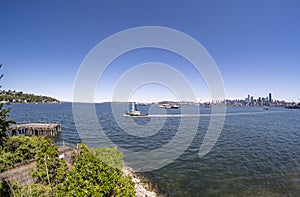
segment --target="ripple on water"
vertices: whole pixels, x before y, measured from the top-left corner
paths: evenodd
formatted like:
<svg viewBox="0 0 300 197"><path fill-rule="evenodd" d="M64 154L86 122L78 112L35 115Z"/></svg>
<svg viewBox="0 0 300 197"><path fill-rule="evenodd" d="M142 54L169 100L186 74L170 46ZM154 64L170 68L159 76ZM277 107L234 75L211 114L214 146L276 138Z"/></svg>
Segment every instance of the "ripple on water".
<svg viewBox="0 0 300 197"><path fill-rule="evenodd" d="M300 191L300 111L292 111L281 108L269 108L269 111L264 111L259 107L228 107L224 128L216 144L208 155L202 158L198 158L198 152L207 130L210 117L210 109L200 108L200 115L194 113L193 106L189 106L191 113L183 116L193 125L193 119L200 118L199 127L193 141L182 155L170 164L160 169L143 173L150 180L165 194L173 196L298 196ZM153 115L146 119L134 120L123 116L124 111L128 109L128 104L116 104L118 119L124 122L115 122L110 104L95 104L99 123L106 134L116 144L125 149L140 151L155 150L170 142L176 134L181 115L177 114L181 111L167 112L152 106L149 110ZM64 141L75 144L81 141L77 132L73 118L71 102L58 105L11 105L10 117L18 122L29 121L61 122L63 132L54 139L58 141ZM98 141L99 131L96 124L92 122L84 122L80 127L85 128L81 135L90 146L101 146ZM146 137L139 137L125 133L119 123L125 124L132 120L130 129L133 133L144 132L154 133ZM163 126L155 126L147 127L153 120L159 123L164 117L166 121ZM186 131L182 137L190 135L191 129L187 126L182 130ZM135 124L144 129L135 132ZM141 107L146 113L149 109ZM179 142L178 147L182 146Z"/></svg>

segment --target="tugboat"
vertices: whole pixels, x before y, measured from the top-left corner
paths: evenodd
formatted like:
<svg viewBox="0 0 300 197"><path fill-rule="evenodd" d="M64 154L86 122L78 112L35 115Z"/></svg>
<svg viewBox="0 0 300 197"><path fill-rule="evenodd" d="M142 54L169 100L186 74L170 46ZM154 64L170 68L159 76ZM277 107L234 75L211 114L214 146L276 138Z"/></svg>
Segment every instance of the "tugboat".
<svg viewBox="0 0 300 197"><path fill-rule="evenodd" d="M132 106L130 112L126 111L125 110L125 115L132 116L148 116L148 114L142 114L141 111L140 111L136 108L136 104L133 102L132 101Z"/></svg>

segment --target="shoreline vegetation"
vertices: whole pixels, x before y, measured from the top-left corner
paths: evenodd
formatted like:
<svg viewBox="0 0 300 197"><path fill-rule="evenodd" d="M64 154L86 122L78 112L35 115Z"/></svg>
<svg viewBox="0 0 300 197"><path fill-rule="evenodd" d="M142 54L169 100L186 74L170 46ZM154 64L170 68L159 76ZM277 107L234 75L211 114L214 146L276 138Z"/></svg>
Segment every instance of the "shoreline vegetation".
<svg viewBox="0 0 300 197"><path fill-rule="evenodd" d="M53 144L51 140L41 136L34 136L32 137L20 135L9 138L5 144L1 147L0 162L0 184L1 196L94 196L120 196L155 197L159 195L156 192L149 190L148 184L143 183L142 179L134 173L132 169L124 165L123 158L123 154L117 151L117 147L112 147L90 148L83 144L78 144L77 149L73 148L66 155L66 151L62 154L59 150L63 146L57 146ZM27 184L23 185L21 180L16 180L13 174L9 175L12 177L2 177L8 171L14 171L15 167L22 168L27 166L33 166L30 173L27 173ZM28 179L33 180L30 184ZM34 160L35 165L31 164Z"/></svg>
<svg viewBox="0 0 300 197"><path fill-rule="evenodd" d="M47 96L37 95L25 93L21 92L23 91L18 92L14 90L12 91L13 90L4 91L6 90L1 90L0 93L0 102L3 104L58 104L62 102L52 97Z"/></svg>

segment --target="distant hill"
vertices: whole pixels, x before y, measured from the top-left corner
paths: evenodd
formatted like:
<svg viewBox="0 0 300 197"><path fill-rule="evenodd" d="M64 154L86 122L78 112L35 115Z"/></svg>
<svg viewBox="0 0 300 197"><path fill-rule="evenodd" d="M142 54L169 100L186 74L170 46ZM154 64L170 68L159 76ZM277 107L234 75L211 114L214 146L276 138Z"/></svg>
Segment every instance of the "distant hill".
<svg viewBox="0 0 300 197"><path fill-rule="evenodd" d="M0 102L9 104L12 103L46 103L60 103L60 101L56 99L51 97L38 95L23 93L22 91L20 92L13 91L9 90L8 91L2 90L0 92Z"/></svg>

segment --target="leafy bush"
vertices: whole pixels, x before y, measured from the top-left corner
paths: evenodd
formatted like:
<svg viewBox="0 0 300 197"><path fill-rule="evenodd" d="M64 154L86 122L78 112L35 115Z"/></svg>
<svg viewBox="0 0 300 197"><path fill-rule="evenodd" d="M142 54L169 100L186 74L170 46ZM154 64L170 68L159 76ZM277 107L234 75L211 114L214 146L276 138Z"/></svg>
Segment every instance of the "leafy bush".
<svg viewBox="0 0 300 197"><path fill-rule="evenodd" d="M32 172L33 177L37 178L37 183L41 183L41 184L54 186L58 184L63 182L65 180L67 169L67 165L65 161L59 158L58 147L53 145L49 140L45 140L41 143L39 142L37 143L38 147L35 151L36 170Z"/></svg>
<svg viewBox="0 0 300 197"><path fill-rule="evenodd" d="M51 186L46 186L42 184L33 184L31 185L25 186L21 188L16 188L14 191L14 197L46 197L53 196L53 195L52 191Z"/></svg>
<svg viewBox="0 0 300 197"><path fill-rule="evenodd" d="M14 164L19 163L25 163L30 159L35 159L36 163L36 170L34 170L32 174L37 180L37 184L35 184L21 188L13 183L14 187L13 186L14 196L49 196L49 188L58 184L64 181L66 176L67 168L66 162L59 159L58 148L57 146L53 145L51 141L41 136L36 136L28 137L30 136L17 135L19 136L14 136L8 139L4 145L0 157L0 172L4 171L4 170L14 166ZM2 186L3 191L0 196L9 196L8 190L9 192L8 184L10 183L3 181L5 182L0 183L0 189Z"/></svg>
<svg viewBox="0 0 300 197"><path fill-rule="evenodd" d="M121 170L123 166L123 153L121 153L117 152L117 147L102 147L100 148L92 148L90 149L91 153L95 155L100 161L107 165Z"/></svg>
<svg viewBox="0 0 300 197"><path fill-rule="evenodd" d="M0 157L0 168L2 171L8 167L12 166L17 162L24 162L28 159L34 158L36 162L36 168L31 175L36 178L36 183L29 186L20 187L12 183L13 187L9 188L7 182L0 183L1 196L8 196L13 192L15 196L102 196L135 196L134 184L129 177L125 177L122 172L123 160L123 153L118 153L116 147L110 148L106 147L102 148L97 148L89 150L85 145L79 143L79 149L76 156L73 168L69 172L65 161L59 159L58 149L48 140L43 137L28 137L19 135L9 139L3 148Z"/></svg>
<svg viewBox="0 0 300 197"><path fill-rule="evenodd" d="M4 181L0 182L0 197L12 197L10 196L17 197L46 197L53 196L51 193L51 187L40 184L34 184L25 186L21 188L20 188L16 182L10 183L7 181Z"/></svg>
<svg viewBox="0 0 300 197"><path fill-rule="evenodd" d="M78 157L74 164L74 168L68 173L66 180L63 184L59 185L57 192L57 196L135 196L134 184L129 177L124 177L121 169L112 167L106 164L102 161L97 158L84 144L80 144L80 148ZM112 152L114 155L118 155L115 148L109 150L108 148L104 148L103 150L97 149L92 152L105 153Z"/></svg>
<svg viewBox="0 0 300 197"><path fill-rule="evenodd" d="M41 144L48 143L52 143L42 137L35 137L37 136L32 137L19 135L20 136L14 136L8 139L2 148L0 158L0 172L1 172L11 167L13 167L14 164L19 163L26 163L29 159L33 159L36 153L36 152Z"/></svg>

